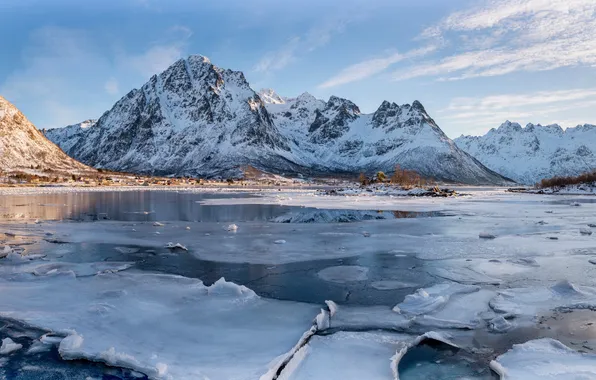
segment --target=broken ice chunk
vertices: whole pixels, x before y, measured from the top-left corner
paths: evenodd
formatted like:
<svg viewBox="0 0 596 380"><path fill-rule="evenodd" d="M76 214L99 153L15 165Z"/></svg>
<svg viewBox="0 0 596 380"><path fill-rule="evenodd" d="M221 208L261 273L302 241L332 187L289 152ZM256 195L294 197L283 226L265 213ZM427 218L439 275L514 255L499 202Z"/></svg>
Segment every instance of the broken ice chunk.
<svg viewBox="0 0 596 380"><path fill-rule="evenodd" d="M153 226L158 227L164 226L164 224L156 221L156 222L153 223Z"/></svg>
<svg viewBox="0 0 596 380"><path fill-rule="evenodd" d="M428 288L420 288L413 294L407 295L404 300L393 308L395 312L406 315L415 316L430 313L444 306L449 300L451 296L458 294L466 294L476 292L481 288L477 286L446 283L432 286Z"/></svg>
<svg viewBox="0 0 596 380"><path fill-rule="evenodd" d="M11 247L7 245L8 246L3 246L5 247L1 250L0 251L0 258L4 258L8 256L12 251Z"/></svg>
<svg viewBox="0 0 596 380"><path fill-rule="evenodd" d="M496 332L499 333L503 333L509 331L513 326L510 322L506 320L503 316L499 315L489 321L489 327L490 331Z"/></svg>
<svg viewBox="0 0 596 380"><path fill-rule="evenodd" d="M12 339L7 337L8 338L3 339L0 348L0 355L5 355L21 349L23 347L21 344L15 343Z"/></svg>
<svg viewBox="0 0 596 380"><path fill-rule="evenodd" d="M369 269L365 267L359 266L335 266L333 267L328 267L318 272L318 276L322 279L329 282L340 283L346 283L353 282L364 281L368 279L368 275Z"/></svg>
<svg viewBox="0 0 596 380"><path fill-rule="evenodd" d="M522 344L517 344L511 349L490 363L491 368L504 379L544 380L575 379L596 379L596 355L583 354L573 350L556 340L548 338L542 339L532 340Z"/></svg>
<svg viewBox="0 0 596 380"><path fill-rule="evenodd" d="M236 232L238 230L238 226L235 224L231 224L227 226L227 231L234 232Z"/></svg>
<svg viewBox="0 0 596 380"><path fill-rule="evenodd" d="M285 244L286 242L286 240L281 239L279 240L274 241L275 244Z"/></svg>
<svg viewBox="0 0 596 380"><path fill-rule="evenodd" d="M592 231L588 229L583 228L581 229L580 230L580 234L583 235L592 235Z"/></svg>
<svg viewBox="0 0 596 380"><path fill-rule="evenodd" d="M173 244L175 243L170 242L169 241L165 247L171 250L181 250L188 251L187 247L179 243Z"/></svg>

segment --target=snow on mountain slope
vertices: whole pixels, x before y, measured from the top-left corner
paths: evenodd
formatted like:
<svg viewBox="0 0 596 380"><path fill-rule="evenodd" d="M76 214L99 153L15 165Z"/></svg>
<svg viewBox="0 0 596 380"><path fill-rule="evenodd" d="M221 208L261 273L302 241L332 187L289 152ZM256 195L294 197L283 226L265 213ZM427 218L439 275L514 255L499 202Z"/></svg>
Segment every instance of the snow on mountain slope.
<svg viewBox="0 0 596 380"><path fill-rule="evenodd" d="M98 120L90 119L79 123L61 128L57 128L48 130L42 130L47 138L54 142L59 141L59 145L64 151L68 151L85 135L85 130L94 126Z"/></svg>
<svg viewBox="0 0 596 380"><path fill-rule="evenodd" d="M74 171L91 169L68 156L57 146L46 138L15 106L0 96L0 170L7 171L21 170L34 168L44 170Z"/></svg>
<svg viewBox="0 0 596 380"><path fill-rule="evenodd" d="M300 165L313 168L319 171L342 172L375 171L379 170L392 172L397 164L404 168L415 170L424 176L443 180L468 183L504 183L504 178L488 170L473 158L459 149L442 131L427 113L421 103L416 101L411 105L399 105L384 101L374 114L362 114L357 106L350 101L333 96L326 102L316 99L307 92L294 99L286 98L283 104L269 102L266 106L274 122L293 145L294 161Z"/></svg>
<svg viewBox="0 0 596 380"><path fill-rule="evenodd" d="M484 136L462 136L454 140L459 147L475 157L487 167L520 183L533 184L544 178L549 178L555 176L574 176L584 172L596 169L596 126L587 124L564 130L557 124L547 126L528 124L524 129L520 124L507 121L498 128L492 129Z"/></svg>
<svg viewBox="0 0 596 380"><path fill-rule="evenodd" d="M235 174L239 166L250 164L258 168L269 168L277 170L289 170L294 166L283 157L290 154L288 145L271 121L262 101L249 86L242 73L218 68L212 65L206 57L192 56L187 59L177 61L160 75L155 75L140 89L132 90L99 119L95 126L84 131L76 143L68 140L65 136L58 136L58 130L50 136L72 156L95 167L152 174L201 175Z"/></svg>
<svg viewBox="0 0 596 380"><path fill-rule="evenodd" d="M486 168L455 145L428 115L420 103L400 106L385 101L374 114L364 115L353 102L333 96L326 102L305 93L296 98L281 97L271 89L263 90L258 94L251 89L242 73L215 67L204 56L191 56L175 63L161 74L153 76L140 90L132 90L100 118L95 126L86 129L78 128L48 131L48 136L73 157L96 167L143 173L205 176L239 174L239 166L248 165L270 172L317 174L371 172L381 170L391 172L398 163L404 168L417 170L422 175L442 180L467 183L503 183L506 179Z"/></svg>

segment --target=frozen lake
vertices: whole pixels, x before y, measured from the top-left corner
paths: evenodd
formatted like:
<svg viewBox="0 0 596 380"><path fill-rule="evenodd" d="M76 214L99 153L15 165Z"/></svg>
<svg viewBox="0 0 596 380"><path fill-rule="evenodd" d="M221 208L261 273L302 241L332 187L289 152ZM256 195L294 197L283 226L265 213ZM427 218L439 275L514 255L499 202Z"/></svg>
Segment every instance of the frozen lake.
<svg viewBox="0 0 596 380"><path fill-rule="evenodd" d="M496 189L466 188L469 196L450 198L421 198L378 196L324 196L314 191L208 192L198 190L176 191L41 192L37 194L0 196L0 256L0 314L4 320L0 335L8 352L0 355L0 378L15 379L105 378L210 379L493 379L506 372L510 378L544 378L544 370L527 368L527 352L549 359L546 373L558 378L595 378L596 368L591 354L596 347L596 330L591 323L596 305L596 227L596 203L591 197L515 194ZM557 363L556 357L578 362L576 368ZM528 344L527 349L515 350L514 344ZM183 248L166 248L179 243Z"/></svg>

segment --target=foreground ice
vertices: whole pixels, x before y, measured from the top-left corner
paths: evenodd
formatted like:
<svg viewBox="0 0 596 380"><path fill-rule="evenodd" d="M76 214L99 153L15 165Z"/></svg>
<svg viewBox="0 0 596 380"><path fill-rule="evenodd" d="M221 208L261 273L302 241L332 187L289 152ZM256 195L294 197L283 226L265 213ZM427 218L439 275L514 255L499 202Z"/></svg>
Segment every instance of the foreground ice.
<svg viewBox="0 0 596 380"><path fill-rule="evenodd" d="M556 340L548 338L534 340L521 344L514 345L512 349L491 362L491 368L497 372L503 380L558 380L562 379L569 380L583 380L596 379L596 355L580 353L569 348Z"/></svg>
<svg viewBox="0 0 596 380"><path fill-rule="evenodd" d="M210 286L205 286L201 281L178 276L128 272L106 273L85 277L63 276L49 276L37 277L15 269L10 279L0 280L0 315L20 320L31 325L48 329L66 336L59 344L60 355L68 359L84 358L140 371L155 379L250 379L269 378L288 352L312 326L313 319L319 311L315 306L297 303L262 299L248 288L221 280ZM46 267L40 270L47 273Z"/></svg>
<svg viewBox="0 0 596 380"><path fill-rule="evenodd" d="M6 355L19 350L22 348L22 345L14 342L11 338L4 338L0 347L0 355Z"/></svg>
<svg viewBox="0 0 596 380"><path fill-rule="evenodd" d="M408 343L414 340L412 336L404 334L379 332L338 332L331 335L313 337L298 356L291 362L292 368L288 368L280 379L304 380L327 379L359 380L366 379L395 379L395 371L391 358Z"/></svg>
<svg viewBox="0 0 596 380"><path fill-rule="evenodd" d="M564 309L572 310L575 309L596 309L596 288L578 286L566 281L562 281L550 287L515 288L499 291L497 296L490 301L490 306L496 311L510 316L525 317L533 317L551 310Z"/></svg>
<svg viewBox="0 0 596 380"><path fill-rule="evenodd" d="M318 273L319 277L326 281L338 283L342 283L363 281L368 278L368 273L369 269L365 267L359 266L339 266L329 267L322 270Z"/></svg>

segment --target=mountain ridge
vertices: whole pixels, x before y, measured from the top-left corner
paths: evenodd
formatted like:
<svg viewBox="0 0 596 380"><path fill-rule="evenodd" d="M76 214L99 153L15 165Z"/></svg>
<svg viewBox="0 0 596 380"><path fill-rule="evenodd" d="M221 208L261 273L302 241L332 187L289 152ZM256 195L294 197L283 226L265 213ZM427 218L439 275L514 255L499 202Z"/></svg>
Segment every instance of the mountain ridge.
<svg viewBox="0 0 596 380"><path fill-rule="evenodd" d="M557 124L544 125L529 123L524 127L517 123L507 120L497 128L493 128L484 135L480 136L460 136L454 140L460 148L472 155L489 168L520 183L527 184L534 184L545 178L550 178L556 176L575 176L596 168L596 153L592 147L596 146L596 126L589 124L580 125L564 129Z"/></svg>
<svg viewBox="0 0 596 380"><path fill-rule="evenodd" d="M419 172L423 176L451 182L474 183L505 183L506 179L488 169L455 145L429 116L420 102L401 106L385 101L374 114L363 114L355 103L333 95L327 101L319 100L306 92L295 98L282 97L270 89L256 93L249 85L243 73L216 67L205 57L196 55L177 61L162 73L155 75L139 89L132 90L103 115L93 127L71 131L52 130L46 134L70 155L95 167L148 174L211 176L239 174L239 166L250 165L269 172L292 174L357 173L361 171L392 171L396 165Z"/></svg>
<svg viewBox="0 0 596 380"><path fill-rule="evenodd" d="M68 156L56 145L44 136L44 134L31 123L19 109L0 95L0 169L4 171L26 171L30 170L55 171L91 171L92 169Z"/></svg>

